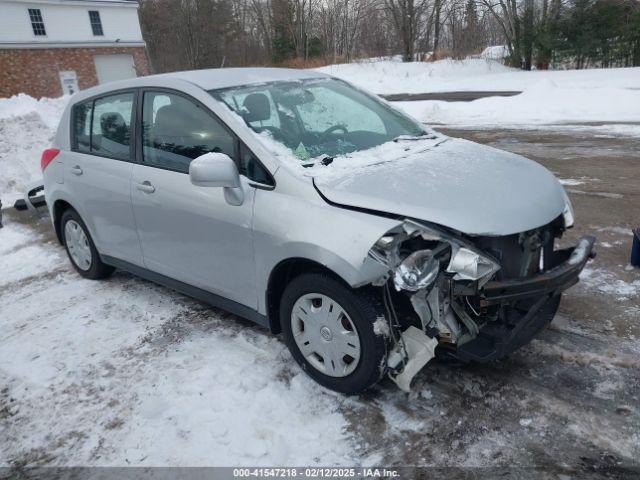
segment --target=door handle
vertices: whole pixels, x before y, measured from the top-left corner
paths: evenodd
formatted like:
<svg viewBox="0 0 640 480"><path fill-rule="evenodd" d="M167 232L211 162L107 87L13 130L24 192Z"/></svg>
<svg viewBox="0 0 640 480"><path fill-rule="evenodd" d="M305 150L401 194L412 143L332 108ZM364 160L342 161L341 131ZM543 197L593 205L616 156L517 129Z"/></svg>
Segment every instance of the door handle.
<svg viewBox="0 0 640 480"><path fill-rule="evenodd" d="M136 187L139 190L145 193L146 193L150 194L155 192L155 188L149 181L145 181L137 184Z"/></svg>
<svg viewBox="0 0 640 480"><path fill-rule="evenodd" d="M71 168L71 173L72 173L77 176L82 175L83 171L81 167L79 165L75 165L75 166Z"/></svg>

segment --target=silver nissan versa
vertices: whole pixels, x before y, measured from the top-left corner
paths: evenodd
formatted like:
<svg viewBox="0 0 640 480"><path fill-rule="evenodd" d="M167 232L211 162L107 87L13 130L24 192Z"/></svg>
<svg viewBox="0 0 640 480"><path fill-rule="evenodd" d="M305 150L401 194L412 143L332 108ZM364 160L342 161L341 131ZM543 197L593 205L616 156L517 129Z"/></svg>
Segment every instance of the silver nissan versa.
<svg viewBox="0 0 640 480"><path fill-rule="evenodd" d="M579 273L593 254L594 237L583 237L574 248L556 249L553 244L574 221L571 203L556 178L539 164L516 155L438 134L376 97L340 80L312 71L273 69L222 69L164 74L103 85L75 94L64 112L53 146L42 154L46 197L55 230L78 274L91 279L104 278L119 268L164 285L283 333L293 357L310 376L326 387L349 394L362 391L386 375L407 391L415 374L435 356L483 362L502 358L526 343L554 318L563 291L577 282Z"/></svg>

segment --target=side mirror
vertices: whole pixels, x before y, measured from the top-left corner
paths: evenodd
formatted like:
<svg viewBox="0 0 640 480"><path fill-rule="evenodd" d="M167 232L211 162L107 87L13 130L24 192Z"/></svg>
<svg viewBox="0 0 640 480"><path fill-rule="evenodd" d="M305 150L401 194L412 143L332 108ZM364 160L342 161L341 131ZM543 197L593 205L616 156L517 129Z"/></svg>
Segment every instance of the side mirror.
<svg viewBox="0 0 640 480"><path fill-rule="evenodd" d="M212 152L200 156L193 160L189 166L189 172L190 180L193 185L204 187L221 187L236 188L240 187L240 182L239 173L236 164L228 155L222 153Z"/></svg>
<svg viewBox="0 0 640 480"><path fill-rule="evenodd" d="M189 175L191 183L196 186L207 187L223 187L225 200L231 205L237 206L242 205L244 198L244 192L241 186L239 173L235 162L226 154L215 152L211 152L198 157L191 162L189 166Z"/></svg>

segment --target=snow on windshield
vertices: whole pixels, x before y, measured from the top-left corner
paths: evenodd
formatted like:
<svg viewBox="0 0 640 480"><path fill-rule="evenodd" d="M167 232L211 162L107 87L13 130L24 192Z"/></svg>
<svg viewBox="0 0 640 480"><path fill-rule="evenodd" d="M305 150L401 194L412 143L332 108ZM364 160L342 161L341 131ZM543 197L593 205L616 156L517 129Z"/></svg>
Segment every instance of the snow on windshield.
<svg viewBox="0 0 640 480"><path fill-rule="evenodd" d="M258 134L260 140L283 164L301 175L317 178L317 180L328 181L357 175L362 169L389 162L407 159L415 159L417 155L428 151L446 141L448 137L435 133L427 135L422 138L409 137L405 138L400 137L397 141L390 141L370 149L332 157L330 162L323 161L322 157L311 159L307 162L303 162L285 146L271 137L269 133Z"/></svg>
<svg viewBox="0 0 640 480"><path fill-rule="evenodd" d="M299 145L303 144L312 157L323 153L331 156L376 146L402 135L417 136L425 133L421 125L378 99L359 90L342 81L333 79L315 79L304 81L283 81L264 84L235 87L212 91L212 95L223 102L242 117L251 128L258 133L268 131L279 141L295 152Z"/></svg>
<svg viewBox="0 0 640 480"><path fill-rule="evenodd" d="M343 168L350 169L380 161L387 161L406 156L407 151L429 146L443 138L383 101L361 91L342 81L331 79L316 79L304 81L288 81L229 88L210 92L213 96L224 103L251 128L266 147L285 164L297 169L306 169L305 175L316 176L328 169L336 174ZM332 165L331 169L323 168Z"/></svg>

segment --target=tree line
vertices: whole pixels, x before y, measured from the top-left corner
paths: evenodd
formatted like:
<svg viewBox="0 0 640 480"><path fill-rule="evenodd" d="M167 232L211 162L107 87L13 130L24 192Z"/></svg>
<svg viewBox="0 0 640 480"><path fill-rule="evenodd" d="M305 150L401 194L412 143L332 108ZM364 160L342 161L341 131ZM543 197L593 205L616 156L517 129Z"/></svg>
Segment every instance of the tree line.
<svg viewBox="0 0 640 480"><path fill-rule="evenodd" d="M230 66L273 65L304 67L351 61L360 58L400 55L404 61L431 60L448 57L461 58L478 55L488 46L504 46L504 63L523 69L556 67L577 68L640 65L640 2L636 0L140 0L140 20L152 67L155 72Z"/></svg>

